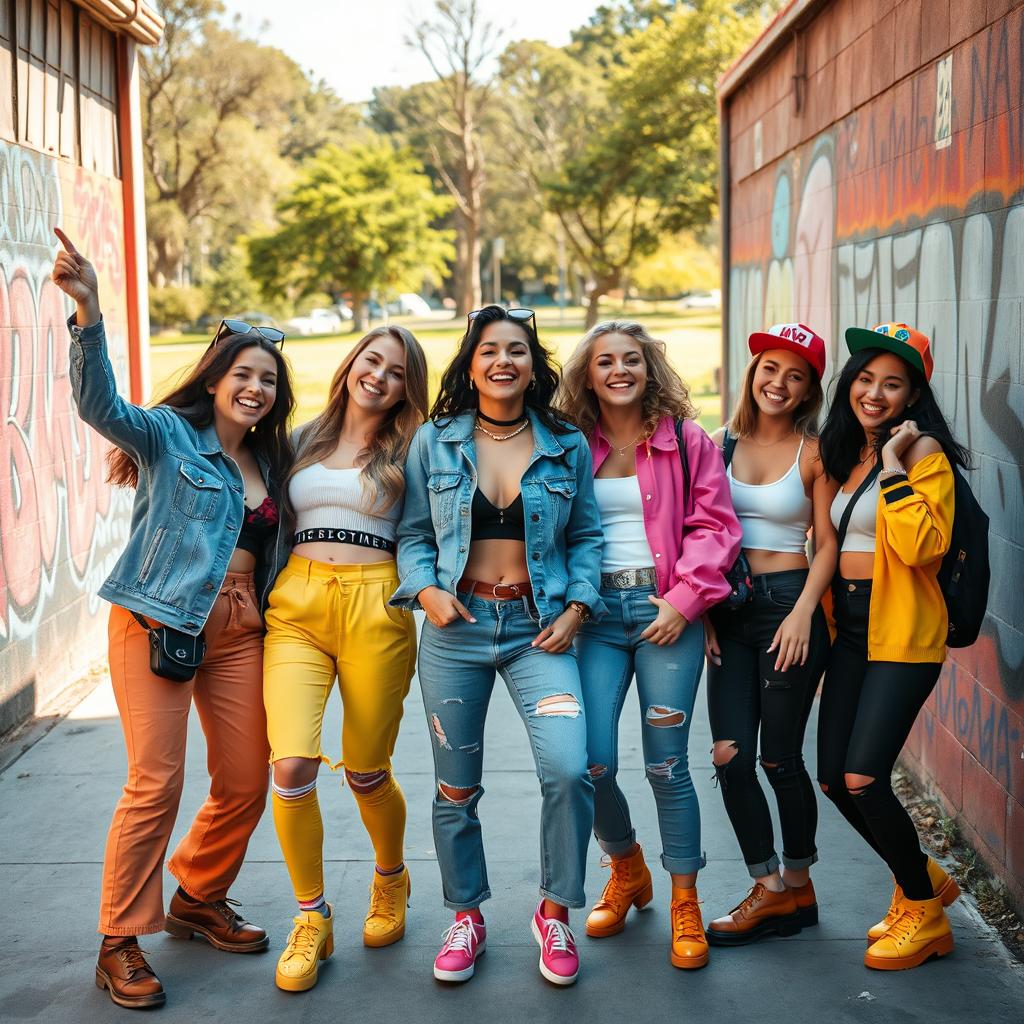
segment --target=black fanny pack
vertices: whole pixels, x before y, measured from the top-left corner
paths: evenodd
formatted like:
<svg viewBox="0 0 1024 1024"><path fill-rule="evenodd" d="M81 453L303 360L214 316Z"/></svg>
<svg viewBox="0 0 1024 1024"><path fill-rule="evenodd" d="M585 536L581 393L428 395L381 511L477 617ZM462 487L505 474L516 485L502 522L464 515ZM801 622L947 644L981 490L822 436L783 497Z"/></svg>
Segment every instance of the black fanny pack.
<svg viewBox="0 0 1024 1024"><path fill-rule="evenodd" d="M350 544L394 553L396 549L395 541L364 531L332 528L312 528L294 533L294 544L317 542L333 542Z"/></svg>
<svg viewBox="0 0 1024 1024"><path fill-rule="evenodd" d="M206 655L206 643L203 635L193 636L168 626L154 627L150 626L141 615L133 611L132 615L148 633L150 644L150 669L153 674L177 682L186 682L191 681Z"/></svg>

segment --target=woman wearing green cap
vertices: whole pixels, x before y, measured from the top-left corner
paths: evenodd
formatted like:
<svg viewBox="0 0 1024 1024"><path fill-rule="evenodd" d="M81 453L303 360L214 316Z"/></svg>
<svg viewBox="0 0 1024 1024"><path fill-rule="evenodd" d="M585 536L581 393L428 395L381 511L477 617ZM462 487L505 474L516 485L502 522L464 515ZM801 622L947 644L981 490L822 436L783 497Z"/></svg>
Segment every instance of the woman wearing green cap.
<svg viewBox="0 0 1024 1024"><path fill-rule="evenodd" d="M953 950L953 937L943 909L960 894L956 883L921 850L915 826L890 786L891 769L938 677L945 657L948 620L944 599L936 577L950 543L954 509L953 464L968 467L969 453L954 440L929 385L933 364L928 337L904 324L888 323L871 330L850 327L845 334L851 355L839 376L819 445L827 474L842 483L830 512L839 535L839 567L831 589L837 633L825 677L819 716L818 777L823 792L891 869L897 884L887 916L869 930L865 966L889 971L910 968Z"/></svg>

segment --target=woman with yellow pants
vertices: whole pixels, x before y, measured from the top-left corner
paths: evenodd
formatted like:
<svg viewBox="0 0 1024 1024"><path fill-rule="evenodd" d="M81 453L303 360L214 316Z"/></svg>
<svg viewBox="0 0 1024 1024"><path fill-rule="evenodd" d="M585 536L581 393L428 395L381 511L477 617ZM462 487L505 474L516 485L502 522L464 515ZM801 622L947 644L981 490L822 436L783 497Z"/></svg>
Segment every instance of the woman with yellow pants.
<svg viewBox="0 0 1024 1024"><path fill-rule="evenodd" d="M388 607L388 599L399 584L394 559L396 526L404 501L403 465L412 435L426 417L427 375L424 354L411 332L393 325L372 330L355 347L334 375L325 412L299 431L297 459L287 487L295 523L295 547L269 598L264 663L264 694L273 767L273 817L300 910L276 971L278 988L303 992L316 984L319 963L333 952L333 917L324 896L322 820L316 790L320 762L343 768L375 851L376 867L362 936L367 946L387 946L403 937L410 880L402 858L406 812L403 793L391 773L391 758L415 662L415 630L411 613ZM337 678L344 712L341 761L334 762L321 751L323 712Z"/></svg>

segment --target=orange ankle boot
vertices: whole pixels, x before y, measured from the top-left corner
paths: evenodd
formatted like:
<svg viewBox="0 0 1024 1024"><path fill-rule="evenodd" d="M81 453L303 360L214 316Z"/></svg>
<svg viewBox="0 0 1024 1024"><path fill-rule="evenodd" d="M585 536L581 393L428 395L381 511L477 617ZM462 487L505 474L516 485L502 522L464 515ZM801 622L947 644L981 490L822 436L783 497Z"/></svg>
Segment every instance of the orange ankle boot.
<svg viewBox="0 0 1024 1024"><path fill-rule="evenodd" d="M629 907L634 905L639 911L653 899L652 877L644 861L641 848L637 843L633 852L625 857L609 860L611 875L600 898L594 906L587 919L586 934L592 937L608 937L623 930Z"/></svg>
<svg viewBox="0 0 1024 1024"><path fill-rule="evenodd" d="M959 884L939 864L929 857L927 863L927 869L933 890L933 895L941 899L943 907L948 907L961 895ZM896 884L889 908L884 918L868 930L867 935L869 942L875 942L884 936L895 923L901 913L901 905L904 897L900 886Z"/></svg>
<svg viewBox="0 0 1024 1024"><path fill-rule="evenodd" d="M693 969L705 966L709 958L709 948L704 929L696 888L683 889L673 886L670 913L672 932L670 959L674 967L685 969Z"/></svg>
<svg viewBox="0 0 1024 1024"><path fill-rule="evenodd" d="M954 944L953 935L943 909L941 897L920 901L909 900L904 896L901 903L901 914L886 934L867 949L864 958L865 966L880 970L901 970L917 967L933 956L941 957L953 951Z"/></svg>

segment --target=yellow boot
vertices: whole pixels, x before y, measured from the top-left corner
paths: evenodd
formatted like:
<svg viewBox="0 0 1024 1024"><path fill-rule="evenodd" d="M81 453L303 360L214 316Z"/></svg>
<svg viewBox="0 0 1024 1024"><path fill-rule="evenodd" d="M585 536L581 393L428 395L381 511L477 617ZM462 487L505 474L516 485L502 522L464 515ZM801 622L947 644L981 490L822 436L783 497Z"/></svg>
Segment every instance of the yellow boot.
<svg viewBox="0 0 1024 1024"><path fill-rule="evenodd" d="M948 907L960 896L961 890L956 880L945 871L939 864L929 857L927 861L927 870L933 889L933 895L941 899L943 907ZM890 906L884 919L870 928L867 933L868 942L874 942L884 936L900 916L900 907L903 897L902 888L896 884Z"/></svg>
<svg viewBox="0 0 1024 1024"><path fill-rule="evenodd" d="M634 905L639 911L653 899L653 891L651 874L644 861L641 847L637 843L634 851L626 857L610 860L611 875L600 898L588 916L586 926L587 935L593 937L608 937L623 930L629 907Z"/></svg>
<svg viewBox="0 0 1024 1024"><path fill-rule="evenodd" d="M899 970L917 967L933 956L944 956L952 951L954 944L953 935L943 909L941 897L920 901L909 900L903 895L901 905L902 913L886 934L869 947L864 956L864 962L867 967L882 970Z"/></svg>
<svg viewBox="0 0 1024 1024"><path fill-rule="evenodd" d="M673 966L684 969L691 969L703 967L709 962L709 947L705 934L696 888L683 889L673 886L670 913L672 936L670 959Z"/></svg>
<svg viewBox="0 0 1024 1024"><path fill-rule="evenodd" d="M306 991L317 984L319 962L332 955L334 947L333 932L333 913L328 918L317 912L311 911L301 913L293 919L295 926L289 936L284 950L277 964L275 982L280 989L288 991Z"/></svg>
<svg viewBox="0 0 1024 1024"><path fill-rule="evenodd" d="M408 899L411 894L411 883L407 867L395 875L383 875L375 871L373 882L370 888L371 897L369 910L364 921L363 942L367 947L383 947L398 941L404 937Z"/></svg>

